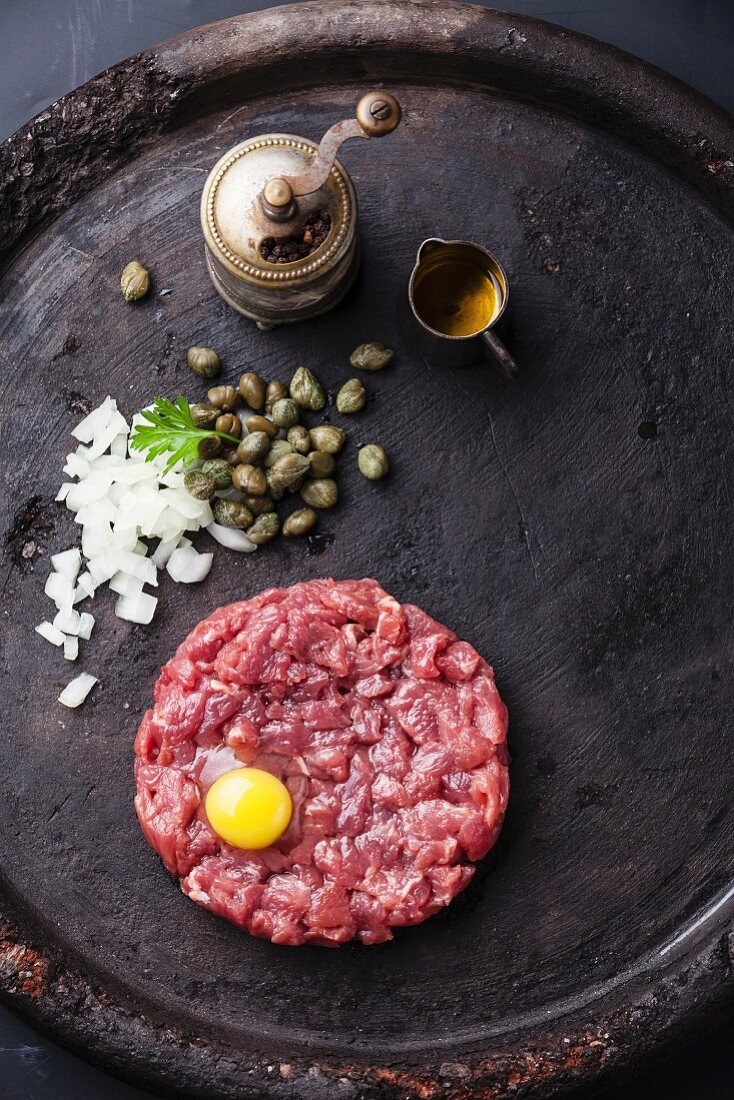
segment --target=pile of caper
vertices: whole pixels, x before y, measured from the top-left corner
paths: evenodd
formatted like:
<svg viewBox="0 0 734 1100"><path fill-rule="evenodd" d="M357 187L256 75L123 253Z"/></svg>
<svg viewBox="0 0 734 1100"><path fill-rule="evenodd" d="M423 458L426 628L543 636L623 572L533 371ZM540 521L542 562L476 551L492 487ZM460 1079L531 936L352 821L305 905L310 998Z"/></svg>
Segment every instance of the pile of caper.
<svg viewBox="0 0 734 1100"><path fill-rule="evenodd" d="M223 526L241 528L253 544L262 545L281 533L288 538L308 534L317 522L318 512L331 508L337 503L336 460L348 439L344 430L327 422L309 428L300 422L304 412L318 413L325 407L328 397L318 378L305 366L296 369L289 385L279 380L267 382L255 372L244 373L237 384L215 384L207 391L207 400L189 405L195 425L223 432L240 441L237 445L213 436L202 440L198 451L202 464L184 475L185 488L197 499L210 501L215 521ZM208 347L191 347L188 352L188 364L198 376L212 382L222 370L218 354ZM372 481L385 475L390 467L384 449L371 443L359 450L358 469ZM354 378L343 384L336 398L336 409L344 415L360 411L368 396L361 380ZM304 506L290 513L282 524L276 507L287 494L299 493ZM244 417L245 433L236 409L243 405L253 411Z"/></svg>

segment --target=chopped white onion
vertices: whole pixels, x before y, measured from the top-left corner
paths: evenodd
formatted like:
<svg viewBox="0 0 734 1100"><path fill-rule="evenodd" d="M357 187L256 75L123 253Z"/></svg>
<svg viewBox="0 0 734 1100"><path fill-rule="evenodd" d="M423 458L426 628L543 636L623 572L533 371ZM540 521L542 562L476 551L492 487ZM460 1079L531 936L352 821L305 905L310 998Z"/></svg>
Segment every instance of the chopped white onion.
<svg viewBox="0 0 734 1100"><path fill-rule="evenodd" d="M94 685L98 682L97 678L87 673L79 673L64 689L57 700L69 708L76 708L85 700Z"/></svg>
<svg viewBox="0 0 734 1100"><path fill-rule="evenodd" d="M110 454L114 456L123 458L127 455L128 433L126 432L122 432L113 439L110 445Z"/></svg>
<svg viewBox="0 0 734 1100"><path fill-rule="evenodd" d="M166 569L173 580L180 583L197 583L203 580L210 571L214 555L210 553L198 553L192 546L176 548L167 562Z"/></svg>
<svg viewBox="0 0 734 1100"><path fill-rule="evenodd" d="M50 622L45 621L35 627L35 631L48 642L55 646L59 646L63 645L65 638L62 632Z"/></svg>
<svg viewBox="0 0 734 1100"><path fill-rule="evenodd" d="M78 636L85 641L90 639L95 620L94 616L87 612L81 612L80 617L80 621L78 631Z"/></svg>
<svg viewBox="0 0 734 1100"><path fill-rule="evenodd" d="M139 578L131 575L131 574L118 571L110 580L108 585L109 589L119 595L128 596L136 595L143 591L144 582Z"/></svg>
<svg viewBox="0 0 734 1100"><path fill-rule="evenodd" d="M175 536L170 539L161 541L152 556L152 560L157 568L161 569L165 566L172 553L183 540L180 540Z"/></svg>
<svg viewBox="0 0 734 1100"><path fill-rule="evenodd" d="M183 533L207 528L222 545L250 553L257 548L242 531L215 526L209 502L195 500L184 487L184 471L179 467L164 473L168 455L159 455L150 462L143 454L130 448L130 429L141 421L138 413L130 428L110 396L78 423L72 434L80 444L66 456L64 471L70 480L62 484L56 499L64 502L81 528L81 551L75 547L52 556L53 571L46 580L45 592L58 608L53 622L45 622L36 628L40 636L64 649L64 657L73 661L79 654L79 639L89 640L95 620L91 613L75 611L75 605L94 597L99 586L106 583L118 597L114 611L120 619L146 624L152 621L158 599L143 588L158 585L158 570L164 568L177 583L195 583L204 579L211 569L213 554L197 552ZM96 679L85 674L70 683L61 700L72 706L81 702ZM144 539L160 540L153 554Z"/></svg>
<svg viewBox="0 0 734 1100"><path fill-rule="evenodd" d="M150 623L153 617L158 599L142 591L132 596L119 596L115 608L115 615L119 618L129 621L144 624Z"/></svg>
<svg viewBox="0 0 734 1100"><path fill-rule="evenodd" d="M68 476L81 478L86 476L89 472L90 466L88 459L74 452L67 454L67 460L63 470Z"/></svg>
<svg viewBox="0 0 734 1100"><path fill-rule="evenodd" d="M79 575L77 582L77 590L81 590L88 597L93 597L95 593L96 587L90 573L86 571Z"/></svg>
<svg viewBox="0 0 734 1100"><path fill-rule="evenodd" d="M73 602L74 586L70 579L59 572L53 572L49 574L44 587L44 592L54 603L58 609L70 608Z"/></svg>
<svg viewBox="0 0 734 1100"><path fill-rule="evenodd" d="M77 635L79 630L80 620L80 613L74 610L67 613L58 611L53 621L53 626L64 633L71 635Z"/></svg>
<svg viewBox="0 0 734 1100"><path fill-rule="evenodd" d="M103 431L111 419L112 413L116 408L116 403L109 395L97 408L93 410L73 429L71 434L82 443L90 443L99 432Z"/></svg>
<svg viewBox="0 0 734 1100"><path fill-rule="evenodd" d="M81 563L81 554L78 548L72 548L51 556L51 563L54 570L67 578L72 586L76 581Z"/></svg>
<svg viewBox="0 0 734 1100"><path fill-rule="evenodd" d="M206 529L209 534L221 545L233 551L250 553L258 549L257 545L251 542L244 531L240 529L227 527L212 522Z"/></svg>
<svg viewBox="0 0 734 1100"><path fill-rule="evenodd" d="M89 560L88 565L89 572L95 585L98 586L107 581L119 570L119 565L113 552L109 551Z"/></svg>
<svg viewBox="0 0 734 1100"><path fill-rule="evenodd" d="M139 578L142 582L155 586L157 585L157 570L152 560L138 553L134 551L114 551L113 553L118 563L118 570Z"/></svg>

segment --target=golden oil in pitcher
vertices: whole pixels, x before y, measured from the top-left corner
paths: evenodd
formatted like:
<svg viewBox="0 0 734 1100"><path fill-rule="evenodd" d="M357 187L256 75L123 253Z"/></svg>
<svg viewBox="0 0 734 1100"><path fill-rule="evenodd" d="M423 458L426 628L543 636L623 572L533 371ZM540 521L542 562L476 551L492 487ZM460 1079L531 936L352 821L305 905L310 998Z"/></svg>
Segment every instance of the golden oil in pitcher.
<svg viewBox="0 0 734 1100"><path fill-rule="evenodd" d="M416 312L426 326L448 337L462 337L471 336L485 329L497 315L502 301L502 290L491 270L462 258L448 256L436 262L426 264L425 270L418 272L413 289L413 301Z"/></svg>

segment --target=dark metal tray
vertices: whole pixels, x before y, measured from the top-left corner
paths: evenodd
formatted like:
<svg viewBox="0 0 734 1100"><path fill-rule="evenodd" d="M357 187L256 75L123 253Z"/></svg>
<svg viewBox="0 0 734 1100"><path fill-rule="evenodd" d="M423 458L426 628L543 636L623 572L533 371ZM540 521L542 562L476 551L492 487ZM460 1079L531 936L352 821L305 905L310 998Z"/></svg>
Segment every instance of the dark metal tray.
<svg viewBox="0 0 734 1100"><path fill-rule="evenodd" d="M336 1L275 10L199 29L112 68L46 111L0 149L0 419L3 735L0 740L3 922L0 980L7 1001L49 1033L115 1071L162 1089L209 1097L402 1098L541 1096L620 1067L722 1002L732 979L728 942L734 898L732 619L732 418L734 131L729 117L673 79L610 48L542 23L456 4ZM146 844L132 814L132 738L159 666L188 629L213 606L298 577L373 575L401 599L415 601L473 641L492 661L511 710L512 798L503 837L467 892L445 913L377 948L287 950L249 937L187 902ZM251 366L273 378L306 361L332 386L346 377L348 351L372 337L397 347L395 366L373 381L375 400L354 432L379 436L395 460L391 482L368 486L345 460L344 506L323 525L336 536L319 557L280 541L244 560L220 550L208 581L189 592L164 583L156 630L118 622L104 598L86 667L103 681L81 711L64 713L54 700L71 671L31 631L45 615L46 554L69 544L72 524L53 499L79 407L113 392L128 414L156 394L191 389L184 349L197 341L220 348L230 377ZM381 80L402 97L404 125L380 145L357 144L344 155L360 194L365 266L359 284L335 314L265 335L223 306L206 277L197 202L209 166L245 135L277 130L315 136L348 112L359 92ZM395 304L420 241L431 234L473 238L490 246L508 267L513 288L512 348L525 369L512 384L485 370L429 372L396 333ZM125 307L117 287L121 266L134 256L151 265L157 292L137 307Z"/></svg>

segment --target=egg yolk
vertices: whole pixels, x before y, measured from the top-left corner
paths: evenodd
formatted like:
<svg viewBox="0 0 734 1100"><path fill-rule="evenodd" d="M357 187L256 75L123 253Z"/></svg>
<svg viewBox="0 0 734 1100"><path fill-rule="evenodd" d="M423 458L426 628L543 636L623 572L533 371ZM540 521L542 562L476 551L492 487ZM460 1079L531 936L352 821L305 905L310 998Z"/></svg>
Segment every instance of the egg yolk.
<svg viewBox="0 0 734 1100"><path fill-rule="evenodd" d="M223 774L210 786L205 799L205 811L211 827L222 840L235 847L243 849L261 849L273 844L287 828L292 816L292 802L288 789L280 780L268 772L253 767L244 767Z"/></svg>

